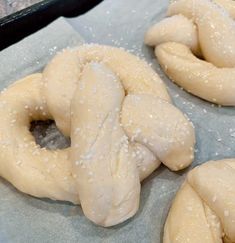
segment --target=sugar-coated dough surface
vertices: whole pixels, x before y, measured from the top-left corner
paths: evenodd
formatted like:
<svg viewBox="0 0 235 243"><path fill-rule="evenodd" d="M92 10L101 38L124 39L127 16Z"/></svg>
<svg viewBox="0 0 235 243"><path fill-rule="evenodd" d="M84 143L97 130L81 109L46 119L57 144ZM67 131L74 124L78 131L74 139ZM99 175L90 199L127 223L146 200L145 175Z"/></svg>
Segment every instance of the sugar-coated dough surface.
<svg viewBox="0 0 235 243"><path fill-rule="evenodd" d="M197 26L198 30L198 36L201 49L204 57L207 61L212 63L218 67L235 67L235 23L233 19L220 7L208 0L179 0L174 2L169 6L168 13L170 16L178 14L182 14L188 18L193 20Z"/></svg>
<svg viewBox="0 0 235 243"><path fill-rule="evenodd" d="M188 121L176 107L169 103L152 95L142 94L131 94L126 96L123 105L121 119L124 129L129 137L133 138L132 140L144 145L158 157L167 167L174 171L177 171L186 167L191 163L193 156L194 133L192 125Z"/></svg>
<svg viewBox="0 0 235 243"><path fill-rule="evenodd" d="M146 45L152 46L156 46L163 43L168 42L176 42L181 43L187 46L192 50L194 54L200 56L201 52L198 39L198 34L196 25L189 19L180 14L178 15L174 15L170 17L166 18L150 27L146 33L145 35L145 39L144 41Z"/></svg>
<svg viewBox="0 0 235 243"><path fill-rule="evenodd" d="M178 242L183 243L190 242L207 242L212 243L223 242L235 242L235 191L234 187L235 179L235 159L226 159L219 161L210 161L193 169L188 175L186 180L177 194L174 200L167 219L164 230L164 243L173 243Z"/></svg>
<svg viewBox="0 0 235 243"><path fill-rule="evenodd" d="M123 129L120 125L119 113L125 94L120 82L118 78L107 68L103 64L91 63L84 68L83 76L79 82L73 99L71 109L73 113L72 121L71 142L71 157L73 164L73 171L76 175L81 203L84 214L90 219L97 224L105 226L111 226L120 223L134 215L139 208L140 184L136 163L136 159L132 154L132 149L127 137Z"/></svg>
<svg viewBox="0 0 235 243"><path fill-rule="evenodd" d="M73 168L73 175L76 181L82 208L86 216L92 221L105 227L115 225L133 216L139 208L140 186L140 181L153 172L162 162L173 171L181 170L193 162L195 138L193 126L189 121L177 108L172 105L164 84L158 76L145 62L121 49L106 46L92 45L85 45L73 50L66 50L56 56L45 69L43 74L44 90L49 108L59 128L67 135L71 134L71 160ZM57 109L52 105L57 102ZM56 121L61 118L63 122Z"/></svg>
<svg viewBox="0 0 235 243"><path fill-rule="evenodd" d="M29 130L31 120L39 120L51 119L52 117L48 111L45 101L42 97L41 92L41 74L34 74L16 82L0 95L0 112L1 116L0 129L1 138L0 155L0 175L14 185L18 189L23 192L38 197L44 197L59 200L69 201L78 204L79 200L75 182L72 176L72 169L68 158L69 154L69 149L59 150L48 150L37 145L34 138Z"/></svg>
<svg viewBox="0 0 235 243"><path fill-rule="evenodd" d="M117 224L134 215L138 209L139 201L140 186L137 165L139 160L138 156L139 152L145 160L146 167L154 169L160 164L155 162L154 167L150 166L158 158L168 166L171 170L180 170L191 163L193 156L194 133L191 125L179 110L166 101L150 94L130 94L125 97L125 94L119 78L103 64L95 63L90 63L85 66L83 72L82 77L79 81L72 102L71 110L72 114L71 149L71 156L73 164L73 171L78 184L80 200L85 215L95 223L105 226L109 226ZM151 157L144 157L152 151ZM122 111L120 120L120 111ZM132 143L139 142L135 145Z"/></svg>
<svg viewBox="0 0 235 243"><path fill-rule="evenodd" d="M34 138L29 130L31 120L42 120L53 119L47 108L46 100L43 97L41 88L42 88L41 74L34 74L16 82L0 94L0 110L2 117L0 127L1 138L0 155L0 176L4 178L14 185L18 190L36 197L49 198L55 200L69 201L75 204L80 204L77 186L72 173L72 168L70 160L70 148L59 150L50 150L43 148L36 144ZM133 151L136 155L136 162L141 181L154 171L160 165L160 161L145 147L140 144L133 145Z"/></svg>
<svg viewBox="0 0 235 243"><path fill-rule="evenodd" d="M233 0L213 0L213 2L214 2L226 10L233 19L235 19L235 1Z"/></svg>
<svg viewBox="0 0 235 243"><path fill-rule="evenodd" d="M207 0L179 0L172 2L169 6L167 14L171 16L157 23L147 31L145 38L145 44L155 46L155 54L164 72L176 83L189 92L206 100L220 105L229 106L235 106L235 101L234 97L235 83L235 21L229 15L233 5L232 1L218 1L219 3ZM193 54L201 58L195 57ZM201 57L205 58L202 61ZM189 33L187 36L185 33Z"/></svg>
<svg viewBox="0 0 235 243"><path fill-rule="evenodd" d="M223 105L230 106L235 106L235 98L234 94L235 90L235 68L219 68L210 63L197 58L192 53L187 46L183 45L179 43L170 42L159 45L155 48L155 53L161 66L165 72L171 79L182 87L189 92L211 102Z"/></svg>

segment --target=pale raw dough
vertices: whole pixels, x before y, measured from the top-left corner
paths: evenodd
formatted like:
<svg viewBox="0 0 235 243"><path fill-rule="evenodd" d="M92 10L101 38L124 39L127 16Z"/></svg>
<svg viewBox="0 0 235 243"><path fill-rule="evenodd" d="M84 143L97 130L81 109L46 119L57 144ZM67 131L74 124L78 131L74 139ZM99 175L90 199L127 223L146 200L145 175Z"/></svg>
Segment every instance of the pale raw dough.
<svg viewBox="0 0 235 243"><path fill-rule="evenodd" d="M115 73L120 79L127 95L136 95L145 94L154 97L152 102L160 104L152 109L156 114L160 111L163 115L163 106L171 113L177 114L174 121L174 127L165 124L173 124L172 120L165 115L160 124L164 124L163 129L155 129L156 134L151 134L151 140L155 143L159 143L158 148L158 152L163 163L173 170L179 170L188 166L192 161L194 157L194 145L195 141L194 132L192 126L185 116L181 113L175 112L176 108L170 103L170 98L162 81L156 73L143 61L121 49L107 46L91 45L85 45L73 50L66 50L56 56L48 65L44 71L44 92L46 96L49 108L53 115L58 126L65 134L69 134L70 128L70 102L64 103L64 99L71 101L74 91L70 87L75 87L80 77L79 72L83 69L85 64L94 61L103 63ZM146 140L150 142L149 137L144 134L139 134L141 138L137 142L143 145L146 145ZM127 131L131 124L129 119L122 120L124 130ZM142 102L141 106L150 107L152 101L148 100L147 103ZM157 150L152 151L153 145L147 145L147 146L155 155L158 158ZM139 117L135 115L133 119L140 124ZM174 137L174 129L178 130L178 135ZM158 122L151 118L152 114L149 114L153 124ZM71 65L66 65L69 59ZM172 133L168 132L170 126ZM136 133L141 128L137 128ZM149 128L149 133L153 132ZM181 136L183 132L186 136ZM135 105L133 104L133 110Z"/></svg>
<svg viewBox="0 0 235 243"><path fill-rule="evenodd" d="M83 45L74 50L67 49L62 52L57 54L47 66L43 72L43 76L45 88L44 91L49 109L55 118L56 123L59 128L64 134L69 136L70 132L70 106L72 97L79 79L80 79L82 70L84 65L92 61L105 63L114 73L120 77L125 90L129 93L149 93L165 100L171 101L164 84L158 75L148 64L137 57L127 52L122 49L109 46L93 45Z"/></svg>
<svg viewBox="0 0 235 243"><path fill-rule="evenodd" d="M211 161L195 168L189 173L186 180L177 194L174 200L168 215L164 230L164 243L188 243L186 242L195 243L201 242L212 243L222 243L223 241L229 243L235 242L235 190L234 186L235 182L235 159L226 159L219 161Z"/></svg>
<svg viewBox="0 0 235 243"><path fill-rule="evenodd" d="M213 0L214 2L226 10L233 19L235 19L235 1L233 0Z"/></svg>
<svg viewBox="0 0 235 243"><path fill-rule="evenodd" d="M0 127L1 135L0 152L0 176L4 178L14 185L18 190L36 197L47 198L55 200L69 201L75 204L80 204L77 186L72 175L72 170L71 163L69 159L70 153L70 148L59 150L48 150L37 145L34 138L29 130L31 120L42 120L53 119L47 108L46 102L41 91L42 84L41 80L42 74L33 74L16 82L0 94L0 110L2 117ZM132 151L137 154L136 161L138 170L141 182L143 180L160 165L160 161L145 147L140 144L135 144Z"/></svg>
<svg viewBox="0 0 235 243"><path fill-rule="evenodd" d="M150 94L130 94L125 97L125 92L120 80L105 64L91 63L84 66L80 79L76 84L71 113L72 126L71 137L72 144L71 148L60 150L48 150L37 145L34 138L29 130L30 122L34 120L45 120L54 118L48 110L46 100L43 92L46 87L41 74L35 74L18 81L1 93L0 98L0 110L2 117L0 128L2 136L0 150L0 175L11 183L18 189L28 194L38 197L45 197L55 200L63 200L78 204L80 195L82 205L85 215L97 224L105 226L115 225L129 218L135 214L139 206L140 182L155 170L161 164L159 157L171 170L179 170L189 165L193 158L193 149L195 141L193 127L183 114L167 101L153 95L150 87ZM147 126L143 126L143 120L148 120ZM139 108L145 112L137 112L136 108ZM125 136L127 131L130 137Z"/></svg>
<svg viewBox="0 0 235 243"><path fill-rule="evenodd" d="M87 64L83 71L82 77L79 81L72 102L71 110L72 114L71 147L71 157L73 164L73 171L78 183L79 193L82 207L85 215L95 223L106 227L117 224L134 215L138 209L140 188L139 177L137 169L138 160L138 154L141 153L148 170L156 168L159 164L153 162L158 158L170 168L173 170L179 170L190 164L193 157L192 147L187 146L194 142L193 132L193 128L179 110L166 101L150 94L130 94L125 97L124 90L118 77L107 68L104 64L94 63ZM140 143L135 146L134 142ZM120 111L122 111L120 120Z"/></svg>
<svg viewBox="0 0 235 243"><path fill-rule="evenodd" d="M190 19L192 19L197 26L198 30L198 35L199 41L203 56L207 61L212 63L218 67L235 67L235 23L228 13L209 0L178 0L172 3L171 3L168 9L168 15L172 16L173 15L181 14Z"/></svg>
<svg viewBox="0 0 235 243"><path fill-rule="evenodd" d="M69 160L69 149L57 150L48 150L37 145L34 138L29 130L31 120L40 120L53 119L48 111L46 103L41 94L41 74L34 74L16 82L12 85L0 95L0 112L1 116L0 129L1 138L0 145L0 175L14 185L18 189L23 192L38 197L44 197L59 200L69 201L77 204L79 202L76 184L72 176L72 171L71 164Z"/></svg>
<svg viewBox="0 0 235 243"><path fill-rule="evenodd" d="M208 101L222 105L231 106L235 106L235 68L219 68L210 63L197 58L192 53L188 47L179 43L169 42L160 45L155 48L155 53L161 66L166 74L175 82L182 87L187 91Z"/></svg>
<svg viewBox="0 0 235 243"><path fill-rule="evenodd" d="M145 36L145 41L144 39L145 44L150 46L154 46L154 47L160 44L173 41L174 42L178 42L186 45L192 50L195 55L200 56L201 56L201 52L198 40L198 34L196 25L190 20L182 15L173 15L173 16L166 18L150 27L146 33Z"/></svg>
<svg viewBox="0 0 235 243"><path fill-rule="evenodd" d="M194 132L191 125L178 109L168 102L151 95L145 94L128 94L123 103L121 118L122 123L127 135L134 141L144 145L158 157L160 161L173 171L177 171L186 167L192 162L193 156Z"/></svg>
<svg viewBox="0 0 235 243"><path fill-rule="evenodd" d="M71 159L73 163L73 172L77 179L81 204L84 214L95 223L106 227L118 224L133 216L139 208L140 184L137 167L136 157L133 156L133 149L123 129L120 124L120 109L125 96L123 88L118 78L107 68L103 64L91 63L85 67L82 77L74 94L71 109L73 113L71 128Z"/></svg>
<svg viewBox="0 0 235 243"><path fill-rule="evenodd" d="M168 14L171 17L168 17L159 22L155 23L154 25L149 28L145 35L145 39L144 41L146 45L152 46L156 46L162 43L169 42L173 41L187 45L192 51L196 55L200 57L202 56L201 50L198 38L198 34L197 27L192 20L192 16L188 13L186 13L186 16L190 16L190 18L186 18L186 17L180 14L174 15L176 11L175 8L174 2L178 2L174 0L173 4L169 6ZM221 6L221 12L225 9L229 13L232 18L235 18L235 1L231 0L214 0L215 3ZM181 13L181 9L177 9L177 12ZM195 15L193 12L193 18Z"/></svg>
<svg viewBox="0 0 235 243"><path fill-rule="evenodd" d="M121 49L106 46L92 45L85 45L73 50L66 50L56 56L45 69L43 74L44 88L49 108L59 127L65 134L70 134L70 121L71 123L71 160L77 184L82 207L85 215L93 222L106 227L118 224L134 215L139 208L140 180L147 176L160 165L160 161L172 170L180 170L188 166L194 158L194 150L195 138L193 126L183 114L170 103L170 99L163 83L156 73L143 61Z"/></svg>
<svg viewBox="0 0 235 243"><path fill-rule="evenodd" d="M208 101L221 105L228 106L235 106L235 100L234 96L235 86L235 23L223 7L216 4L208 0L178 0L172 2L168 9L168 13L171 17L165 19L156 24L147 31L145 38L146 44L155 46L155 54L162 68L169 77L175 82L189 92ZM199 57L202 55L205 59L205 61L194 56L192 52ZM228 9L229 1L219 1L224 3ZM182 33L179 27L182 26Z"/></svg>

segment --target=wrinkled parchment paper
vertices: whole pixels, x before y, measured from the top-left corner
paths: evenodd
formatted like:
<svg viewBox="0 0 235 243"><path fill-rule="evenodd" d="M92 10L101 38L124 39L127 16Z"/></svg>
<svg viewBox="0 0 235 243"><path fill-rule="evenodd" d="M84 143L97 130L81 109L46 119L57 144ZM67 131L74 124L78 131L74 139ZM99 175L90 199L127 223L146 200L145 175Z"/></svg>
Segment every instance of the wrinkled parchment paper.
<svg viewBox="0 0 235 243"><path fill-rule="evenodd" d="M112 242L125 243L133 242L137 243L162 242L162 235L163 227L171 201L184 178L187 170L179 173L174 173L162 166L147 179L142 185L140 210L135 217L120 225L107 229L95 226L86 219L79 207L68 204L36 199L18 192L14 188L4 181L0 181L0 242L69 242L79 242L84 243L97 242L108 243ZM221 108L193 96L182 90L168 79L161 70L153 54L153 50L143 44L144 33L149 26L163 18L168 4L167 0L106 0L83 16L67 20L87 42L113 45L131 49L135 54L145 58L160 75L166 84L175 104L190 117L195 126L197 139L196 157L192 167L208 160L235 157L235 108ZM70 27L66 32L70 37L62 36L66 39L54 38L54 45L32 43L32 47L37 48L45 47L45 52L38 51L35 56L42 56L38 65L30 60L21 67L16 60L21 48L17 49L18 43L4 58L0 52L0 66L3 59L8 69L3 73L0 68L0 82L2 88L18 77L41 68L50 56L46 55L50 49L53 56L59 47L53 50L54 46L58 46L58 41L62 43L60 47L68 45L68 41L75 36L75 40L80 40ZM53 36L55 31L50 30L47 35L41 35L44 41Z"/></svg>

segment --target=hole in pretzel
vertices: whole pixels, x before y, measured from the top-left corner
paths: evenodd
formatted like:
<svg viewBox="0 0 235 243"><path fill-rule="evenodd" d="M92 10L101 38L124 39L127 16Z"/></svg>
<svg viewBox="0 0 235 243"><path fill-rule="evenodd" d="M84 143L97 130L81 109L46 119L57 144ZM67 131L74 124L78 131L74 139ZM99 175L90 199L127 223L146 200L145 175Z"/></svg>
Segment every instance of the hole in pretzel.
<svg viewBox="0 0 235 243"><path fill-rule="evenodd" d="M70 146L70 138L65 137L59 130L53 120L44 120L46 121L39 120L35 120L31 122L30 127L30 131L34 137L37 144L50 150L63 149L64 149Z"/></svg>

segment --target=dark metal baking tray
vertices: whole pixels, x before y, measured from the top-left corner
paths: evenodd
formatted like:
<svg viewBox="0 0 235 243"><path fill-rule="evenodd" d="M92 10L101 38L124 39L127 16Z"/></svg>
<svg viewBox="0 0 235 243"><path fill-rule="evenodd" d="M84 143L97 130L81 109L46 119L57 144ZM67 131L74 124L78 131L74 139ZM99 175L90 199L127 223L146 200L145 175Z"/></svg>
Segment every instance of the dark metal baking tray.
<svg viewBox="0 0 235 243"><path fill-rule="evenodd" d="M5 17L0 20L0 50L1 50L25 37L26 36L42 28L48 24L59 16L72 17L80 15L86 12L95 6L103 0L44 0L29 7Z"/></svg>

